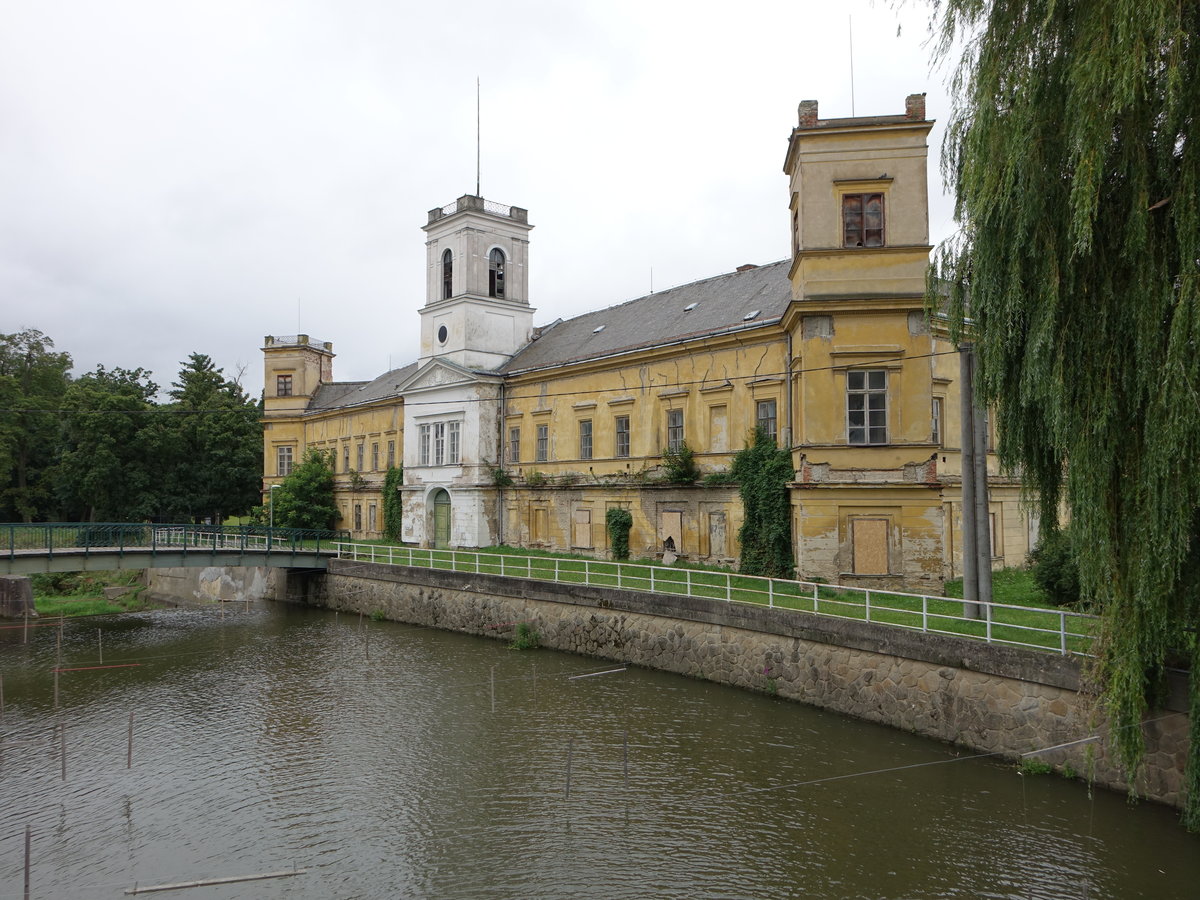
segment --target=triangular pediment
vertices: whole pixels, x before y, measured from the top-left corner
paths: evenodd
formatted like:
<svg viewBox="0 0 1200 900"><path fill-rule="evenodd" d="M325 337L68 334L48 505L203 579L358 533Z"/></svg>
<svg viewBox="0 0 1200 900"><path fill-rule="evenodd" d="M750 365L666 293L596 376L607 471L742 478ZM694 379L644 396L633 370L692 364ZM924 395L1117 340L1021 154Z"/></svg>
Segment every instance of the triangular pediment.
<svg viewBox="0 0 1200 900"><path fill-rule="evenodd" d="M496 381L496 376L483 375L447 360L433 359L422 365L405 381L400 384L398 390L401 394L451 386L463 386Z"/></svg>

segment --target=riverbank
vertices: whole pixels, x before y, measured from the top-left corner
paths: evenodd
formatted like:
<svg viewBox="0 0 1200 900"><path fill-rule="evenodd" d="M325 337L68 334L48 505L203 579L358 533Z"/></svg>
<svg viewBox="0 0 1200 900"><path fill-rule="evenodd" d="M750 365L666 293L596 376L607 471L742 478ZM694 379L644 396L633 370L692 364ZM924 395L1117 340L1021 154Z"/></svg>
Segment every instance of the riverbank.
<svg viewBox="0 0 1200 900"><path fill-rule="evenodd" d="M39 616L58 617L72 617L117 614L161 608L166 604L154 600L149 593L142 573L135 570L96 571L38 574L30 576L35 608Z"/></svg>

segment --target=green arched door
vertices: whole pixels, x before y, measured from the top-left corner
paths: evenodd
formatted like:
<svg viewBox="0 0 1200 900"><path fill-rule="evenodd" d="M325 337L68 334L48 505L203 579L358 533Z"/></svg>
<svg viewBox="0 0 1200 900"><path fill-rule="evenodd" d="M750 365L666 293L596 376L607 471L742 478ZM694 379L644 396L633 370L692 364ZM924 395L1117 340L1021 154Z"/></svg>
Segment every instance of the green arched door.
<svg viewBox="0 0 1200 900"><path fill-rule="evenodd" d="M440 489L433 494L434 530L434 548L443 549L450 547L451 525L451 500L447 490Z"/></svg>

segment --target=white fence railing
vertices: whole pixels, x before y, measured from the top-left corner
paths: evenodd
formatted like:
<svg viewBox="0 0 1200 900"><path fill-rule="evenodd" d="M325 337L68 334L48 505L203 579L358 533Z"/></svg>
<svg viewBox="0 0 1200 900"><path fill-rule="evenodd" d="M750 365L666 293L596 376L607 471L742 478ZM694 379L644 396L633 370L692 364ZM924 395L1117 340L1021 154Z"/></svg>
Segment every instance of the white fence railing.
<svg viewBox="0 0 1200 900"><path fill-rule="evenodd" d="M989 643L1028 647L1062 653L1088 654L1097 618L1069 610L1036 608L995 602L974 604L959 599L849 586L769 578L725 572L596 560L486 553L464 550L436 550L351 543L335 543L339 559L533 579L572 584L681 595L848 618L925 632L981 639Z"/></svg>

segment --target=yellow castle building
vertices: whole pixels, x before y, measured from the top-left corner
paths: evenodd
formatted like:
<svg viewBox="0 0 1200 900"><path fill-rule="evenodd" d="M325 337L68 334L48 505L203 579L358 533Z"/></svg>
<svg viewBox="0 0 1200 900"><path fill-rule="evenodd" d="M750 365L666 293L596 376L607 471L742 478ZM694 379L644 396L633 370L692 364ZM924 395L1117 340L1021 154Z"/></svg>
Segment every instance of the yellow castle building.
<svg viewBox="0 0 1200 900"><path fill-rule="evenodd" d="M427 224L427 300L421 311L420 359L363 384L332 380L332 345L301 335L265 338L264 497L309 447L326 451L334 465L340 524L361 539L382 537L383 475L402 463L402 540L423 546L476 547L503 544L607 555L606 511L618 506L632 513L631 555L655 557L667 546L688 559L736 565L743 512L738 490L725 473L757 425L792 452L796 476L790 490L797 576L872 587L937 591L944 579L961 575L958 353L927 321L923 301L929 246L925 95L911 95L901 115L821 120L816 101L801 102L783 166L790 179L791 259L738 270L535 329L528 293L528 212L470 195L430 212ZM1020 483L1002 476L988 459L993 564L1021 565L1038 529L1020 504ZM692 453L698 472L684 483L664 477L683 448Z"/></svg>

